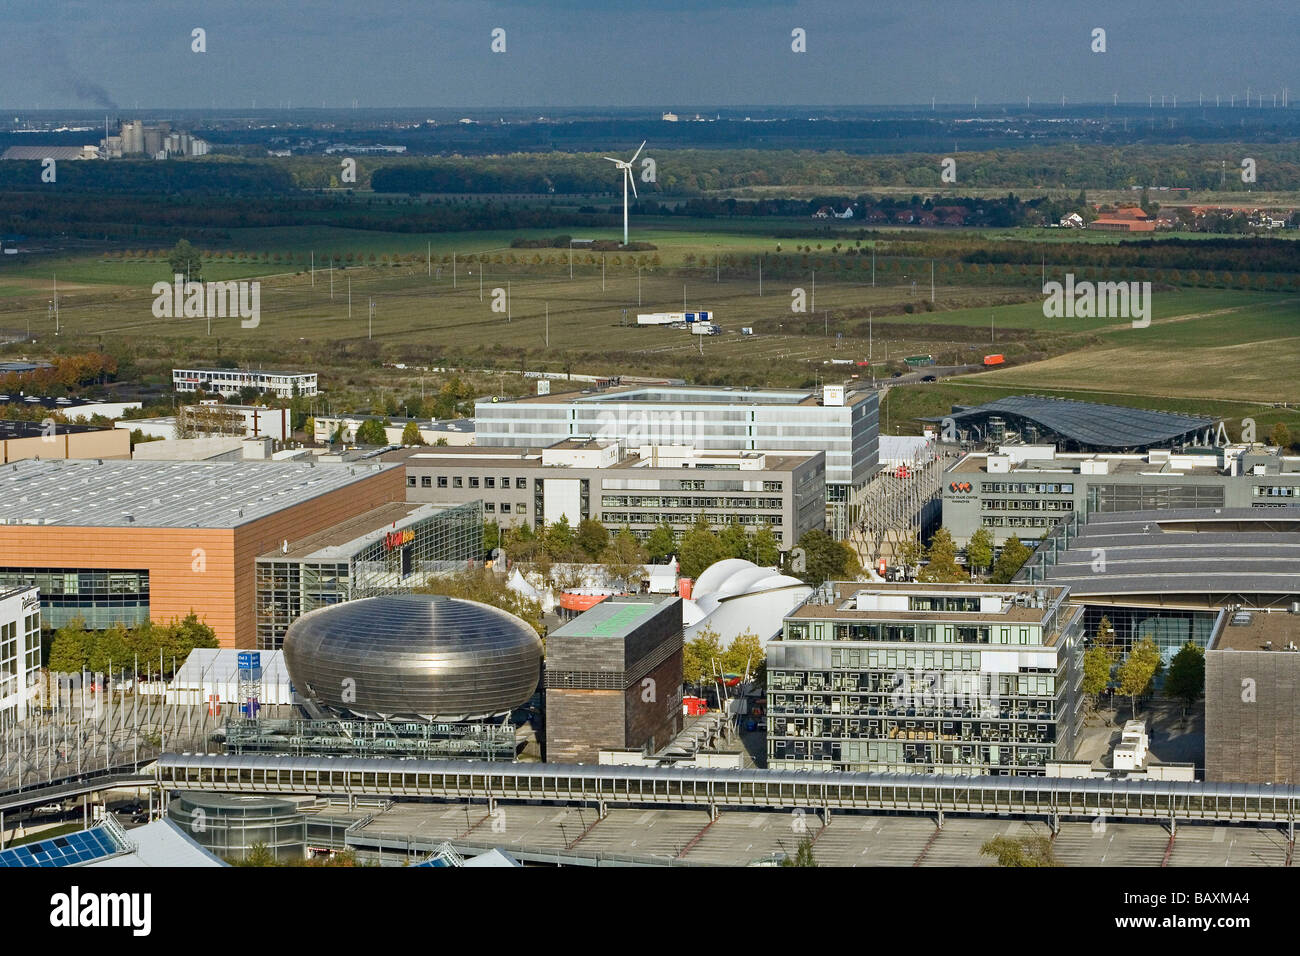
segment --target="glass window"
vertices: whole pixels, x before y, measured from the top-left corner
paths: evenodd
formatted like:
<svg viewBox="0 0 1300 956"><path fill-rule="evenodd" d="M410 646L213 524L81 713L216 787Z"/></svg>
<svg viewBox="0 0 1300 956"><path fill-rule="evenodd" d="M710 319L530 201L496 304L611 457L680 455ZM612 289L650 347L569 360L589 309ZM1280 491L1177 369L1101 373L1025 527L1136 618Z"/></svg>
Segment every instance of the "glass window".
<svg viewBox="0 0 1300 956"><path fill-rule="evenodd" d="M469 488L479 488L480 486L478 477L469 477Z"/></svg>
<svg viewBox="0 0 1300 956"><path fill-rule="evenodd" d="M439 476L437 480L437 487L440 488L444 488L444 489L448 487L448 481L447 477L443 476Z"/></svg>

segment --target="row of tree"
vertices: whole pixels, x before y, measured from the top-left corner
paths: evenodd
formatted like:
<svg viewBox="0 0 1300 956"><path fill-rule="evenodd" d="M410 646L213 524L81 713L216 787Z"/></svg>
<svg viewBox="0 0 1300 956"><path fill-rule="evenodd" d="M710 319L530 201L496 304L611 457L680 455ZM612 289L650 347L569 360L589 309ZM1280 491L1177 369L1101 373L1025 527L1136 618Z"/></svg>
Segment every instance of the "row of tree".
<svg viewBox="0 0 1300 956"><path fill-rule="evenodd" d="M75 618L54 632L47 663L50 671L61 673L136 673L147 678L170 676L195 647L214 648L219 647L214 630L192 613L164 625L147 621L133 628L115 624L104 630L87 630L84 619Z"/></svg>
<svg viewBox="0 0 1300 956"><path fill-rule="evenodd" d="M1113 626L1108 617L1103 616L1083 656L1082 692L1091 697L1095 708L1102 694L1110 690L1129 698L1134 719L1136 719L1136 700L1150 692L1164 668L1159 648L1150 636L1141 637L1122 659ZM1204 651L1190 640L1172 657L1164 683L1164 693L1183 702L1185 710L1196 702L1204 692L1205 668Z"/></svg>
<svg viewBox="0 0 1300 956"><path fill-rule="evenodd" d="M900 558L907 567L919 567L918 579L925 582L948 583L963 583L971 581L973 571L991 584L1009 584L1034 551L1013 535L1005 541L1000 551L996 551L992 534L986 528L979 528L967 542L965 567L957 562L958 549L950 532L942 526L933 535L929 546L925 547L915 541L909 542L901 549Z"/></svg>

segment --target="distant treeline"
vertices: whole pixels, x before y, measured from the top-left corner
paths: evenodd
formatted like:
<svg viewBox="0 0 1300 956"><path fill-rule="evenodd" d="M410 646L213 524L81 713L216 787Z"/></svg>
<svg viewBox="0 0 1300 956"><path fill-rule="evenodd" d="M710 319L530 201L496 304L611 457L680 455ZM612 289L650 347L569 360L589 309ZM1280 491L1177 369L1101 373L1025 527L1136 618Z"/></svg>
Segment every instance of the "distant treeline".
<svg viewBox="0 0 1300 956"><path fill-rule="evenodd" d="M865 155L836 151L786 150L656 150L652 145L642 159L654 160L652 181L649 166L636 168L642 202L754 187L819 186L831 191L902 187L955 193L974 188L1067 190L1167 186L1202 191L1300 190L1300 143L1288 143L1101 146L1055 146L966 152ZM247 158L222 156L161 161L64 161L57 165L57 183L41 183L39 161L0 161L0 190L39 189L48 194L91 191L104 194L135 193L155 195L279 195L330 188L352 188L394 194L510 195L545 196L613 195L620 184L599 153L514 153L505 155L438 157L355 157L356 183L342 181L344 157ZM955 161L956 184L941 182L941 162L947 157ZM1241 162L1255 160L1255 181L1243 183Z"/></svg>

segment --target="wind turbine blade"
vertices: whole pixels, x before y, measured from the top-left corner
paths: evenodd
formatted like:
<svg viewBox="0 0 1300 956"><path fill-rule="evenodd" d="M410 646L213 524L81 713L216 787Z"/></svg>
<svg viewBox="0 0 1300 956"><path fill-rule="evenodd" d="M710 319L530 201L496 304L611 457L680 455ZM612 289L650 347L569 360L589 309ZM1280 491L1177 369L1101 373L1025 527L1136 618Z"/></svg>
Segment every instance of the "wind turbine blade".
<svg viewBox="0 0 1300 956"><path fill-rule="evenodd" d="M621 164L621 161L610 157L602 157L605 159L609 161L613 162L617 164Z"/></svg>
<svg viewBox="0 0 1300 956"><path fill-rule="evenodd" d="M635 183L635 177L629 167L625 167L625 169L628 181L631 186L634 198L638 198Z"/></svg>
<svg viewBox="0 0 1300 956"><path fill-rule="evenodd" d="M646 144L646 141L644 141L634 154L629 163L633 163L639 155L642 150Z"/></svg>

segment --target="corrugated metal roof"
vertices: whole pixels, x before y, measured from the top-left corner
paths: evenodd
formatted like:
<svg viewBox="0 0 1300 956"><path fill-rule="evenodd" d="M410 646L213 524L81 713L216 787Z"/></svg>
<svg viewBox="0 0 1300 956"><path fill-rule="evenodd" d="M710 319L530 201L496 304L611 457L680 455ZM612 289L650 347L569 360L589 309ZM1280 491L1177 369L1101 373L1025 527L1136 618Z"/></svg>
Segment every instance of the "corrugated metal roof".
<svg viewBox="0 0 1300 956"><path fill-rule="evenodd" d="M952 415L923 419L934 423L950 418L960 423L995 415L1020 417L1082 445L1098 448L1133 448L1164 444L1193 432L1213 426L1213 419L1144 409L1124 407L1030 395L1005 397Z"/></svg>

